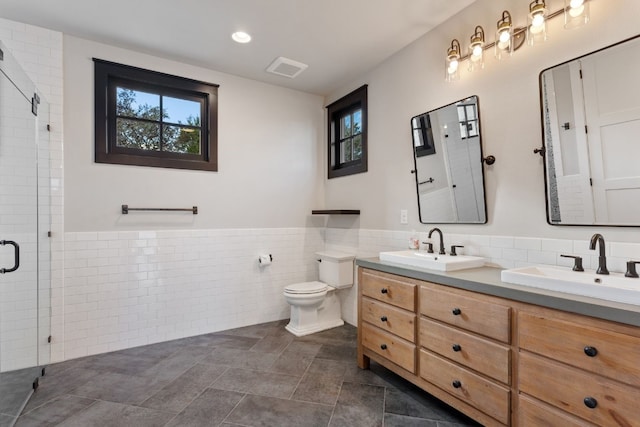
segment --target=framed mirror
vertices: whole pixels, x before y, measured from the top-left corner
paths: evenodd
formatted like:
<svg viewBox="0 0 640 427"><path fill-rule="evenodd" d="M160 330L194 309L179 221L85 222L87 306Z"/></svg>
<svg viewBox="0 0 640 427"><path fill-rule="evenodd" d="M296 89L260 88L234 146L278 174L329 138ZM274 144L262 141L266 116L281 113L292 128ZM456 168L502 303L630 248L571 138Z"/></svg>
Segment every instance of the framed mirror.
<svg viewBox="0 0 640 427"><path fill-rule="evenodd" d="M482 224L487 222L482 154L480 113L478 97L473 96L413 117L411 123L414 160L414 170L420 222L425 224L436 223L478 223Z"/></svg>
<svg viewBox="0 0 640 427"><path fill-rule="evenodd" d="M640 37L636 37L544 70L539 75L543 145L539 151L544 157L547 222L556 225L640 226L640 144L636 139L640 133Z"/></svg>

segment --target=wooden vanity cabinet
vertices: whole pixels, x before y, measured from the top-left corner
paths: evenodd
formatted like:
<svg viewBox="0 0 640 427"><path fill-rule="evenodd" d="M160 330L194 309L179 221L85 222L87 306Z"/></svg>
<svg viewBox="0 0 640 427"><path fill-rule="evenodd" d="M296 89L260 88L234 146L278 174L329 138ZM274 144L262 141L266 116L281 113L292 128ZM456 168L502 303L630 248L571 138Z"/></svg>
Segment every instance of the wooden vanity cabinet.
<svg viewBox="0 0 640 427"><path fill-rule="evenodd" d="M371 359L377 362L484 425L545 426L640 426L640 328L437 284L360 267L358 271L359 294L358 301L358 366L368 368Z"/></svg>

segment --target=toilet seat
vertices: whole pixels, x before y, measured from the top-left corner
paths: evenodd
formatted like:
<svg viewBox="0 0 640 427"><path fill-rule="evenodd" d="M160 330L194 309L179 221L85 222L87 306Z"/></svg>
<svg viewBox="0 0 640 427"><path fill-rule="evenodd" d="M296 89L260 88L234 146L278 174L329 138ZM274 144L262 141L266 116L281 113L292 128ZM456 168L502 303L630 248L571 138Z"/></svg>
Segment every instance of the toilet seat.
<svg viewBox="0 0 640 427"><path fill-rule="evenodd" d="M292 284L287 286L284 291L289 294L301 294L299 295L320 293L328 290L329 286L327 284L317 281L308 282Z"/></svg>

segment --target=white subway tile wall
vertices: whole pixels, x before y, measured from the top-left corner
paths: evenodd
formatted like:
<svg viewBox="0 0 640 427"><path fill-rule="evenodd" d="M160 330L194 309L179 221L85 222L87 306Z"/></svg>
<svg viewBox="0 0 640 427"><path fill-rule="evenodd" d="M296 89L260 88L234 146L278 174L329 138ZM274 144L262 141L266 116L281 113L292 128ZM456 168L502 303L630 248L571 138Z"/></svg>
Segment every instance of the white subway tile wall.
<svg viewBox="0 0 640 427"><path fill-rule="evenodd" d="M64 358L67 359L270 321L289 318L290 309L283 296L284 287L290 284L319 279L315 253L324 249L324 228L280 228L276 229L241 229L65 233ZM272 254L273 264L260 267L257 258L262 254Z"/></svg>

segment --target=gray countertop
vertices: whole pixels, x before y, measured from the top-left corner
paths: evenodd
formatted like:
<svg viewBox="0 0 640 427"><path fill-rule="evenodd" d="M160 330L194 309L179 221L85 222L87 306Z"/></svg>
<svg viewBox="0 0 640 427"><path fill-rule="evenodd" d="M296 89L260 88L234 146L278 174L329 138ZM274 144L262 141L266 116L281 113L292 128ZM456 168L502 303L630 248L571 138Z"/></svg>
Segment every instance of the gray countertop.
<svg viewBox="0 0 640 427"><path fill-rule="evenodd" d="M449 272L442 272L381 261L377 258L357 258L355 264L362 267L411 278L428 281L457 288L513 300L561 310L640 327L640 306L569 294L558 292L532 288L508 283L501 281L501 268L485 267Z"/></svg>

